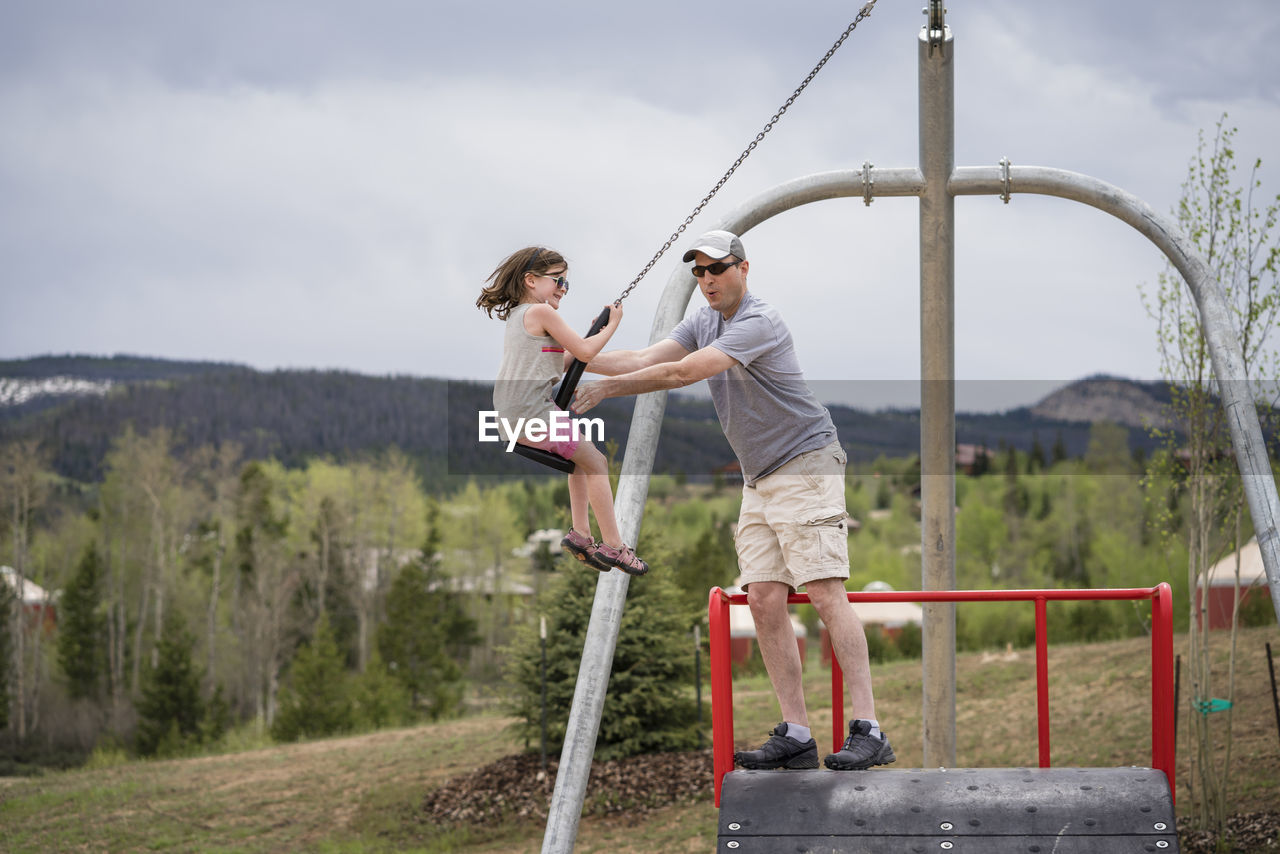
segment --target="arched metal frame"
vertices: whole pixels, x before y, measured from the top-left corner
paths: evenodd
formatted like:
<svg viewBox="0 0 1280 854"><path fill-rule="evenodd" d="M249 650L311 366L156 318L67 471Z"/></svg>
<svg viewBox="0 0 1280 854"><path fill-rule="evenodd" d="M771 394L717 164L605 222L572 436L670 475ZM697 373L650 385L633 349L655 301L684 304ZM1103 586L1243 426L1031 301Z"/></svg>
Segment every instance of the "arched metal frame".
<svg viewBox="0 0 1280 854"><path fill-rule="evenodd" d="M1196 303L1220 387L1246 498L1251 512L1278 620L1280 616L1280 505L1250 385L1223 294L1205 264L1174 221L1127 192L1089 176L1058 169L1031 166L953 167L953 39L937 3L940 29L932 23L920 33L920 168L840 170L801 177L769 189L735 209L716 226L741 235L773 216L805 204L833 198L914 196L920 199L921 323L922 590L954 589L954 197L964 195L1042 194L1085 203L1125 221L1157 245L1184 277ZM623 572L609 572L599 578L544 838L543 854L573 851L629 579ZM924 665L924 765L955 766L955 606L929 603L925 608ZM637 541L667 397L666 391L637 397L614 508L624 541ZM683 266L670 275L651 328L650 344L663 339L683 317L697 282Z"/></svg>

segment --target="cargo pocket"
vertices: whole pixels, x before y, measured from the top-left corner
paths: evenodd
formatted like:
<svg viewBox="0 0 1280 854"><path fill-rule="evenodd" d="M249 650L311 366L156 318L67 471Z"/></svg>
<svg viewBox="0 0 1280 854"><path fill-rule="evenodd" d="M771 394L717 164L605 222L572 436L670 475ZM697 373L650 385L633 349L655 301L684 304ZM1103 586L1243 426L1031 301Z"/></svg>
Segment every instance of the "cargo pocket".
<svg viewBox="0 0 1280 854"><path fill-rule="evenodd" d="M813 517L800 521L797 526L800 543L797 551L808 568L812 569L834 565L848 566L848 551L846 519L845 511L835 508L817 511Z"/></svg>

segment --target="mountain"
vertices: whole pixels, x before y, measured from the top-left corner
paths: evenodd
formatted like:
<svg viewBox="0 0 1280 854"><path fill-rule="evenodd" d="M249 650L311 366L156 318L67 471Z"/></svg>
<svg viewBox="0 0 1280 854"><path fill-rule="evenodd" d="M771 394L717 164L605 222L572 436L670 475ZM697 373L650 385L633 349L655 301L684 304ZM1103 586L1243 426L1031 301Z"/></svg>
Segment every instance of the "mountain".
<svg viewBox="0 0 1280 854"><path fill-rule="evenodd" d="M416 459L428 481L443 475L543 475L549 470L477 440L477 412L491 408L491 384L404 376L372 376L340 371L263 371L228 363L179 362L141 357L48 356L0 363L0 441L37 438L59 474L84 483L100 480L110 443L129 426L141 434L161 426L170 430L178 451L229 441L240 442L249 458L273 457L292 467L318 455L346 459L395 446ZM1043 449L1060 441L1070 456L1082 455L1088 445L1091 421L1103 418L1132 426L1160 414L1161 392L1155 385L1097 376L1071 384L1032 406L995 414L956 414L956 442L1027 449L1037 442ZM674 393L668 400L654 471L704 476L734 461L709 399ZM832 404L831 415L855 463L919 453L920 419L918 410L867 411ZM608 400L589 415L605 420L605 438L625 448L633 400ZM1146 430L1129 431L1130 446L1151 449L1156 443Z"/></svg>
<svg viewBox="0 0 1280 854"><path fill-rule="evenodd" d="M1167 429L1172 423L1168 413L1171 400L1167 382L1142 382L1100 375L1072 383L1048 395L1030 409L1035 418L1080 423L1108 421L1130 427L1144 429L1152 427Z"/></svg>

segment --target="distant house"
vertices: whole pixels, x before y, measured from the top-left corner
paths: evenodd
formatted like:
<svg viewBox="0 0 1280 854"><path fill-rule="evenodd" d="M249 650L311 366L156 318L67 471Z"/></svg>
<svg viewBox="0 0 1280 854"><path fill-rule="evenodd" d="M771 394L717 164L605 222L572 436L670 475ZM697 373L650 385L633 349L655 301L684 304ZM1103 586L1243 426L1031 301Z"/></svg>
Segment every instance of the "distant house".
<svg viewBox="0 0 1280 854"><path fill-rule="evenodd" d="M982 445L961 443L956 445L955 460L956 469L970 475L989 466L990 462L996 458L997 452Z"/></svg>
<svg viewBox="0 0 1280 854"><path fill-rule="evenodd" d="M492 567L477 575L471 575L459 577L446 577L434 582L428 587L429 591L445 591L456 594L505 597L527 601L533 598L535 591L531 585L515 579L498 567Z"/></svg>
<svg viewBox="0 0 1280 854"><path fill-rule="evenodd" d="M51 592L27 578L22 581L21 606L26 618L29 631L42 624L46 632L52 631L56 626L56 604L61 592ZM10 566L0 566L0 578L17 594L19 582L17 571Z"/></svg>
<svg viewBox="0 0 1280 854"><path fill-rule="evenodd" d="M545 543L550 554L554 556L562 552L561 542L565 534L562 529L540 529L527 536L525 543L513 550L513 556L529 558L536 554L541 545Z"/></svg>
<svg viewBox="0 0 1280 854"><path fill-rule="evenodd" d="M527 582L527 566L513 562L507 566L491 566L478 573L464 572L437 579L429 586L429 590L469 596L481 596L491 600L496 597L508 599L513 605L519 603L527 604L532 601L536 593L535 587ZM544 543L552 556L562 554L561 541L565 533L559 529L540 529L529 535L523 543L512 550L512 557L529 560Z"/></svg>
<svg viewBox="0 0 1280 854"><path fill-rule="evenodd" d="M739 461L736 459L713 470L713 475L721 475L726 483L742 483L744 479Z"/></svg>
<svg viewBox="0 0 1280 854"><path fill-rule="evenodd" d="M1225 557L1213 566L1207 573L1208 597L1204 598L1205 577L1198 581L1196 595L1197 614L1202 601L1207 609L1209 629L1230 629L1234 599L1236 563L1239 554L1240 574L1239 598L1242 605L1250 596L1270 597L1269 585L1258 544L1255 537L1239 550Z"/></svg>

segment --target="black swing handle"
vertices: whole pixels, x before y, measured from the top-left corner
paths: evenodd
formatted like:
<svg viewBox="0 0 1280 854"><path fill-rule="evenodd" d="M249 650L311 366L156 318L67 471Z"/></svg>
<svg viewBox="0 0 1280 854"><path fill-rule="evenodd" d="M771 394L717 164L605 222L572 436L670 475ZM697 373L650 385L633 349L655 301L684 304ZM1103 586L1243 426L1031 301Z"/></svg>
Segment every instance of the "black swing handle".
<svg viewBox="0 0 1280 854"><path fill-rule="evenodd" d="M555 403L560 409L568 411L576 388L587 364L575 358L566 372L555 398ZM592 324L586 337L590 337L598 333L608 322L610 314L610 307L606 306Z"/></svg>

